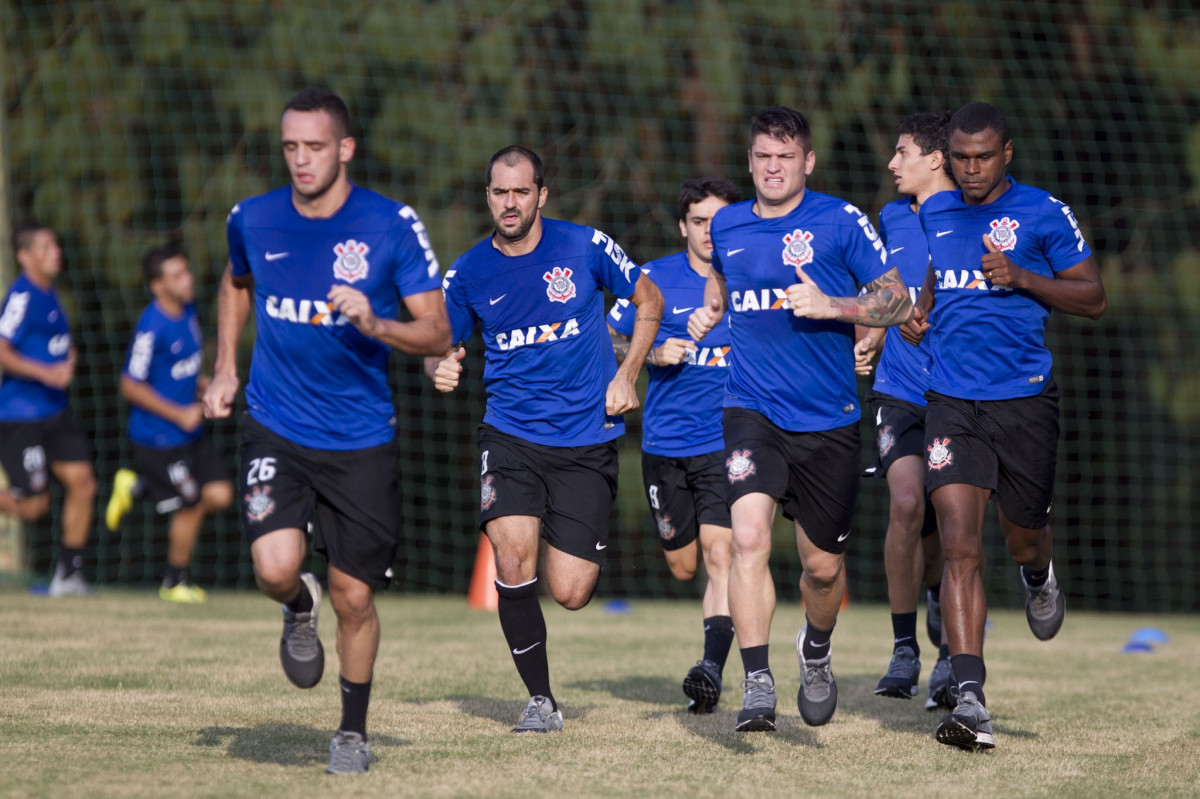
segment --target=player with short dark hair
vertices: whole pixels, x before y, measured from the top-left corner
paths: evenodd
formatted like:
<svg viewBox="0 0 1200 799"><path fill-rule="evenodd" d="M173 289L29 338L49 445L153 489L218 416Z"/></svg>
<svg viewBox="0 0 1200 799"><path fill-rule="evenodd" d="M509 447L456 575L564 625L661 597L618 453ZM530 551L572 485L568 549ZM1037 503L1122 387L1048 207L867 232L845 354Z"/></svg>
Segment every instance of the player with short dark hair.
<svg viewBox="0 0 1200 799"><path fill-rule="evenodd" d="M283 152L292 184L237 204L226 221L230 260L221 283L218 306L218 343L214 377L203 398L209 418L228 417L237 395L237 343L253 306L256 318L256 340L246 393L249 410L242 418L240 493L257 583L266 595L283 604L284 630L279 652L286 676L300 688L315 686L323 674L324 656L317 629L321 588L315 576L302 571L310 528L315 549L328 563L328 586L337 624L343 718L331 744L330 773L363 773L369 766L366 720L380 629L373 593L389 585L400 533L400 497L396 474L395 409L387 378L391 349L419 356L444 352L450 343L438 264L419 216L413 208L349 183L346 170L357 146L339 109L345 106L328 88L303 91L290 102L281 119ZM413 318L397 321L401 301Z"/></svg>
<svg viewBox="0 0 1200 799"><path fill-rule="evenodd" d="M827 723L836 709L837 691L831 668L830 638L845 591L844 554L850 530L859 472L859 411L854 374L854 325L888 326L908 319L912 303L896 268L888 268L884 246L866 216L850 203L805 188L816 161L807 119L795 109L778 106L761 111L752 119L748 160L756 191L755 199L721 209L712 222L713 263L703 306L692 313L687 332L700 343L723 317L727 297L732 316L732 344L737 357L728 371L724 415L727 491L734 538L728 597L745 669L743 704L735 728L740 731L775 730L776 691L767 649L776 596L769 566L772 526L778 505L793 522L802 566L801 588L806 607L806 624L796 636L802 683L797 699L802 719L811 726Z"/></svg>
<svg viewBox="0 0 1200 799"><path fill-rule="evenodd" d="M994 493L1009 552L1019 565L1026 592L1026 615L1034 635L1043 641L1056 635L1065 616L1065 600L1053 571L1053 543L1049 523L1056 462L1059 393L1052 375L1052 357L1043 340L1051 309L1096 319L1103 313L1107 302L1096 262L1069 207L1045 191L1017 183L1007 172L1014 151L1007 122L997 107L976 101L957 110L949 123L949 154L958 190L935 194L923 204L920 213L932 261L913 320L906 326L905 338L918 342L928 329L933 363L926 415L926 488L936 512L945 555L941 606L958 693L957 706L938 724L938 741L965 749L993 748L994 740L983 688L985 673L982 650L987 607L982 575L982 524L987 503Z"/></svg>
<svg viewBox="0 0 1200 799"><path fill-rule="evenodd" d="M904 342L899 328L870 328L855 346L859 374L869 374L874 351L883 343L874 386L867 399L876 425L877 458L866 474L887 479L890 501L884 552L893 634L893 654L886 673L874 690L877 695L909 699L918 693L921 664L916 629L917 605L922 582L927 586L927 631L939 654L930 677L926 709L951 708L949 652L942 638L940 601L941 553L934 511L926 501L924 489L924 442L925 392L928 388L930 360L928 342L915 347ZM907 116L898 127L894 154L888 165L902 198L886 205L880 212L879 234L888 250L889 264L898 268L914 302L928 270L929 250L918 214L921 205L934 193L954 189L947 156L946 129L951 111L926 111Z"/></svg>
<svg viewBox="0 0 1200 799"><path fill-rule="evenodd" d="M597 230L541 216L549 191L539 183L540 160L524 147L507 147L490 160L484 188L495 231L459 258L446 274L444 290L455 343L466 341L480 323L485 347L484 385L489 401L479 432L481 498L479 525L495 549L500 626L530 697L513 733L561 731L563 716L550 688L546 627L538 597L539 538L548 543L545 574L551 596L569 610L583 608L593 595L609 543L608 520L617 485L618 467L615 440L624 430L622 414L639 406L634 383L657 331L663 308L662 294L609 236ZM628 357L618 369L604 319L605 288L638 307ZM439 391L450 392L459 385L465 348L456 347L440 358L426 358L426 371Z"/></svg>
<svg viewBox="0 0 1200 799"><path fill-rule="evenodd" d="M713 256L709 225L717 210L740 200L740 192L731 182L714 177L684 180L679 195L680 230L687 243L685 251L647 263L641 270L657 284L664 295L664 318L646 362L649 374L643 418L642 459L643 482L661 545L672 575L681 581L694 578L702 561L707 578L702 601L704 634L703 657L688 672L682 684L690 712L709 713L715 709L721 695L723 670L735 634L728 604L728 578L731 553L730 517L724 490L724 446L721 421L726 369L735 357L730 346L728 313L700 347L686 334L690 312L701 305ZM619 363L624 360L634 326L633 313L628 300L618 300L607 317Z"/></svg>
<svg viewBox="0 0 1200 799"><path fill-rule="evenodd" d="M62 251L53 230L38 221L20 224L14 232L16 257L22 271L11 284L0 308L0 463L9 477L10 489L0 491L0 513L11 513L28 522L46 515L50 506L49 479L51 475L63 485L62 538L58 562L47 593L54 598L92 593L81 571L92 520L96 483L91 442L69 409L67 389L75 377L76 356L66 315L53 287L62 270Z"/></svg>
<svg viewBox="0 0 1200 799"><path fill-rule="evenodd" d="M116 531L121 519L143 495L154 502L157 513L170 515L167 561L159 594L163 600L191 605L206 601L206 591L190 582L189 568L195 546L204 518L231 505L234 490L204 424L203 405L197 400L203 360L203 338L194 303L194 280L187 256L174 244L149 249L143 256L143 275L154 299L138 320L120 380L120 393L132 405L128 428L133 450L133 469L119 468L105 513L107 529Z"/></svg>

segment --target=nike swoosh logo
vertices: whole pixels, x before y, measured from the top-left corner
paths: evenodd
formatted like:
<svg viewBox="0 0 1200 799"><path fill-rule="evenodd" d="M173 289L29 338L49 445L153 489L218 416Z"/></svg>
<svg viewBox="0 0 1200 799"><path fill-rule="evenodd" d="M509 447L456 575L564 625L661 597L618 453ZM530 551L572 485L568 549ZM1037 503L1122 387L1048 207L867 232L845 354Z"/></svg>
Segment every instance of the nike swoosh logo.
<svg viewBox="0 0 1200 799"><path fill-rule="evenodd" d="M512 651L513 654L519 655L524 654L530 651L542 642L535 642L535 643L523 649L518 650L515 647Z"/></svg>
<svg viewBox="0 0 1200 799"><path fill-rule="evenodd" d="M889 250L889 254L893 255L903 250L904 248L903 246L892 249Z"/></svg>
<svg viewBox="0 0 1200 799"><path fill-rule="evenodd" d="M690 307L686 307L681 309L677 307L673 307L673 314L680 314L689 311L694 310L694 306Z"/></svg>
<svg viewBox="0 0 1200 799"><path fill-rule="evenodd" d="M266 252L265 255L265 259L269 262L277 260L286 257L291 253L287 252L282 252L278 253Z"/></svg>
<svg viewBox="0 0 1200 799"><path fill-rule="evenodd" d="M607 548L607 544L603 545L596 543L594 548L598 551L601 551Z"/></svg>
<svg viewBox="0 0 1200 799"><path fill-rule="evenodd" d="M850 531L848 531L838 537L837 541L840 542L844 541L849 537L850 533Z"/></svg>
<svg viewBox="0 0 1200 799"><path fill-rule="evenodd" d="M493 299L489 297L489 304L494 305L504 299L507 295L507 293Z"/></svg>
<svg viewBox="0 0 1200 799"><path fill-rule="evenodd" d="M829 646L830 642L826 640L826 642L819 644L815 643L811 643L810 646L814 648L824 648Z"/></svg>
<svg viewBox="0 0 1200 799"><path fill-rule="evenodd" d="M953 233L953 232L952 228L951 230L941 231L937 231L936 233L936 237L941 237L948 234Z"/></svg>
<svg viewBox="0 0 1200 799"><path fill-rule="evenodd" d="M743 251L746 248L738 248L740 249L727 250L726 257L731 257Z"/></svg>

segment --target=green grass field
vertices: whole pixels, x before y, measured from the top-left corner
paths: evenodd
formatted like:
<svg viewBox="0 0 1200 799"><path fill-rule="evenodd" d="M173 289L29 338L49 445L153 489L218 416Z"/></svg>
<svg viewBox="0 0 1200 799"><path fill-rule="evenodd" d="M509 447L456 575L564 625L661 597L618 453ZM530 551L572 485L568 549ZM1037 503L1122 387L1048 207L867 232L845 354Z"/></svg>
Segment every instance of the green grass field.
<svg viewBox="0 0 1200 799"><path fill-rule="evenodd" d="M780 608L774 622L772 660L780 691L779 732L736 735L731 728L740 702L740 664L735 651L726 672L727 692L715 715L696 717L686 714L679 680L701 651L697 603L633 601L628 613L607 613L603 600L575 614L547 604L552 679L566 719L562 735L510 735L525 699L494 614L467 609L463 598L386 595L379 600L384 632L369 722L374 761L367 776L325 776L328 740L339 720L333 616L326 600L320 629L327 651L326 678L310 692L291 688L278 666L279 610L253 593L216 593L204 607L168 606L151 593L103 589L93 598L53 600L8 590L0 594L0 795L41 797L312 796L610 796L1197 796L1200 787L1200 617L1071 614L1057 639L1043 644L1031 637L1021 612L994 611L987 644L989 701L997 743L994 752L973 754L937 744L932 737L938 715L923 711L923 697L912 702L875 697L871 692L891 653L887 608L854 604L843 614L834 637L834 666L841 698L836 716L822 729L802 724L794 702L799 680L792 643L803 614L794 604ZM1151 653L1122 654L1122 644L1140 626L1159 626L1171 639ZM925 647L925 678L933 654Z"/></svg>

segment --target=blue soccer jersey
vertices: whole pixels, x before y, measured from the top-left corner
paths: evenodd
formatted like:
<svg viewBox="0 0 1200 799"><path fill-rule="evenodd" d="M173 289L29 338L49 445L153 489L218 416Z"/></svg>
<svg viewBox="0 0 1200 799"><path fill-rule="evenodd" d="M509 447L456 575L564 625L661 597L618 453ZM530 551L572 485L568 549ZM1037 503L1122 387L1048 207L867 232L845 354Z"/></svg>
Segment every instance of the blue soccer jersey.
<svg viewBox="0 0 1200 799"><path fill-rule="evenodd" d="M933 358L931 388L944 395L971 400L999 400L1038 395L1051 375L1052 357L1044 342L1044 332L1051 308L1027 292L989 283L982 274L981 257L988 251L983 242L984 234L1019 267L1048 278L1079 264L1092 254L1069 208L1043 190L1020 185L1010 178L1011 186L991 204L965 205L959 190L938 193L925 202L920 212L936 277L934 300L929 333Z"/></svg>
<svg viewBox="0 0 1200 799"><path fill-rule="evenodd" d="M156 302L150 304L140 317L127 353L124 374L133 380L146 384L163 398L179 405L189 405L196 402L196 386L203 359L203 339L194 304L188 304L178 318L167 316ZM128 431L130 439L139 445L159 449L178 447L199 437L202 430L185 431L166 419L136 405L131 408Z"/></svg>
<svg viewBox="0 0 1200 799"><path fill-rule="evenodd" d="M848 425L860 419L854 369L854 325L840 321L794 317L785 289L798 281L797 266L828 296L851 296L886 272L886 250L868 219L858 208L834 197L806 190L799 207L780 218L761 218L753 212L753 199L725 207L714 215L710 230L714 248L713 266L725 277L731 315L732 343L737 356L729 371L724 406L756 410L782 429L797 432L827 431Z"/></svg>
<svg viewBox="0 0 1200 799"><path fill-rule="evenodd" d="M490 236L462 255L448 271L444 284L447 309L455 341L467 341L479 321L485 346L484 386L488 397L484 423L534 443L560 447L589 445L612 440L624 432L623 418L605 415L606 390L617 369L604 311L604 287L623 300L631 296L641 272L608 235L594 229L542 217L542 238L532 253L506 257L494 245Z"/></svg>
<svg viewBox="0 0 1200 799"><path fill-rule="evenodd" d="M28 279L26 275L20 273L10 286L0 313L0 337L7 341L19 355L43 364L53 364L67 359L71 348L71 338L67 319L53 289L44 290ZM67 392L28 378L6 375L0 378L0 421L15 422L43 420L61 412L67 405Z"/></svg>
<svg viewBox="0 0 1200 799"><path fill-rule="evenodd" d="M727 368L733 362L728 312L724 318L680 364L665 366L647 365L649 377L645 400L642 448L647 453L668 457L686 457L723 450L722 407ZM691 340L687 332L687 323L692 311L704 305L704 292L707 279L696 273L684 252L653 261L644 266L643 270L661 290L665 304L664 316L654 343L655 348L670 338ZM608 322L618 332L631 337L634 325L635 309L628 300L618 300L609 313Z"/></svg>
<svg viewBox="0 0 1200 799"><path fill-rule="evenodd" d="M929 250L918 215L912 211L908 197L887 204L880 213L880 235L888 252L888 266L897 269L907 288L914 305L928 270ZM925 405L924 392L929 388L930 374L930 346L927 338L918 347L905 342L898 327L887 328L883 348L876 371L874 390L921 406Z"/></svg>
<svg viewBox="0 0 1200 799"><path fill-rule="evenodd" d="M388 382L389 346L361 334L343 314L329 311L327 296L333 284L347 284L367 295L376 317L396 319L401 298L439 288L439 268L424 227L414 209L359 187L353 187L344 205L332 217L313 219L302 217L292 205L290 186L240 202L228 216L227 235L233 275L253 275L257 336L246 392L250 415L269 429L301 445L320 449L347 450L375 446L393 440L395 410Z"/></svg>

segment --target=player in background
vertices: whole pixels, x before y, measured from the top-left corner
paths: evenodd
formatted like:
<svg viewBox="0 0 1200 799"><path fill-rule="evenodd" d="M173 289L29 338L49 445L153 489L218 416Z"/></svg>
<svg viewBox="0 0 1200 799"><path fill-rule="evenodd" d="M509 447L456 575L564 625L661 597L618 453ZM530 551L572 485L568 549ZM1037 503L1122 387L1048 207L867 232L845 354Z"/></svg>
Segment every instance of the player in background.
<svg viewBox="0 0 1200 799"><path fill-rule="evenodd" d="M8 289L0 312L0 462L8 476L10 488L0 492L0 513L14 514L27 522L43 517L50 508L49 478L52 474L64 488L61 520L62 536L58 562L47 593L53 597L85 595L92 592L81 571L92 520L96 484L91 443L69 409L67 391L75 376L76 356L67 319L53 286L62 271L62 252L54 232L44 224L30 222L18 226L14 233L15 254L22 271Z"/></svg>
<svg viewBox="0 0 1200 799"><path fill-rule="evenodd" d="M735 725L738 731L775 730L776 691L767 651L776 595L769 565L772 527L778 505L793 522L803 572L800 585L806 608L806 624L796 636L802 683L796 700L803 720L813 726L827 723L837 707L837 687L832 673L830 639L845 590L844 554L850 532L860 468L859 411L855 378L854 325L885 326L908 320L912 303L897 270L887 266L884 246L866 216L850 203L805 188L816 162L808 121L795 109L777 106L756 113L750 124L748 160L756 198L720 210L712 220L713 263L703 305L689 318L688 333L701 344L729 307L735 360L728 371L723 425L726 450L727 497L731 508L733 548L728 597L745 671L743 706Z"/></svg>
<svg viewBox="0 0 1200 799"><path fill-rule="evenodd" d="M680 231L687 245L684 251L645 264L641 269L660 289L664 298L664 317L646 362L649 376L642 425L642 475L648 501L670 571L677 580L693 580L702 560L707 579L702 600L704 638L703 657L688 672L682 684L690 712L713 712L721 695L723 670L735 634L727 600L732 535L724 485L724 444L721 424L726 368L732 361L728 314L699 347L686 333L690 312L701 305L713 257L709 230L712 217L722 207L741 200L737 186L716 177L684 180L678 198ZM608 322L619 364L624 361L634 327L633 310L627 300L619 300L610 311Z"/></svg>
<svg viewBox="0 0 1200 799"><path fill-rule="evenodd" d="M107 528L114 532L136 499L150 498L159 514L169 514L167 563L158 595L166 601L188 604L206 602L206 591L190 582L189 568L196 542L205 517L230 506L234 490L204 424L203 406L198 399L203 357L203 338L194 303L194 279L187 256L175 246L152 248L143 257L143 277L154 298L139 318L120 380L120 394L132 405L127 432L132 442L134 469L118 469L105 515Z"/></svg>
<svg viewBox="0 0 1200 799"><path fill-rule="evenodd" d="M1053 493L1058 435L1058 390L1052 375L1052 357L1044 342L1044 330L1052 309L1096 319L1103 313L1107 301L1096 262L1069 207L1045 191L1017 183L1007 172L1014 151L1009 126L1002 113L989 103L971 102L956 111L949 123L949 155L958 190L931 196L919 211L931 255L930 271L905 337L916 342L928 330L933 360L926 416L926 487L936 512L945 556L945 570L941 589L943 621L958 689L958 704L938 725L937 740L966 750L995 747L984 691L983 641L987 607L982 575L984 511L994 492L1009 553L1019 565L1026 592L1026 615L1034 635L1043 641L1056 635L1065 617L1065 600L1053 571L1053 539L1048 524Z"/></svg>
<svg viewBox="0 0 1200 799"><path fill-rule="evenodd" d="M490 159L485 177L485 192L495 231L459 258L445 276L445 297L455 343L467 341L479 323L485 348L484 386L489 400L479 432L481 499L479 525L495 549L500 624L517 670L530 695L513 733L561 731L563 717L550 685L546 627L538 596L539 538L548 542L545 575L552 598L570 611L584 607L592 598L610 542L608 520L619 477L615 439L625 431L621 415L639 406L634 383L659 327L664 302L658 289L610 237L597 230L541 216L548 195L541 159L532 151L514 144L499 151ZM638 308L626 361L618 369L605 323L604 288ZM452 391L459 383L465 349L457 346L442 357L426 359L426 371L440 392Z"/></svg>
<svg viewBox="0 0 1200 799"><path fill-rule="evenodd" d="M282 148L292 184L235 205L226 223L230 257L219 292L217 353L214 377L203 398L209 418L229 417L238 391L237 356L239 338L253 306L256 319L256 337L241 425L240 491L244 525L260 590L283 606L284 628L279 651L286 676L300 688L313 687L323 675L324 655L317 628L321 586L315 576L303 571L311 528L314 550L328 562L328 586L337 624L342 720L331 744L330 774L367 772L370 759L366 720L380 629L373 593L389 585L400 533L400 496L396 473L395 408L388 378L390 350L419 355L445 352L450 342L437 261L417 213L410 207L349 183L346 171L356 147L345 102L326 88L302 90L288 102L281 119ZM412 320L397 321L401 301Z"/></svg>
<svg viewBox="0 0 1200 799"><path fill-rule="evenodd" d="M867 472L876 477L886 477L890 500L884 552L893 635L893 654L887 670L874 691L878 695L909 699L918 693L921 666L917 627L917 605L922 584L927 587L927 632L938 653L929 681L926 709L951 708L949 651L942 638L940 601L941 551L933 507L926 502L924 487L924 393L928 389L930 361L928 342L913 346L904 341L899 328L866 328L855 349L859 374L869 374L872 355L883 344L874 386L867 399L876 427L877 458ZM921 205L934 193L955 189L946 152L946 128L950 111L928 111L910 115L898 125L895 152L888 165L902 198L885 205L880 214L879 234L888 252L889 264L898 269L914 303L928 271L929 251L918 215Z"/></svg>

